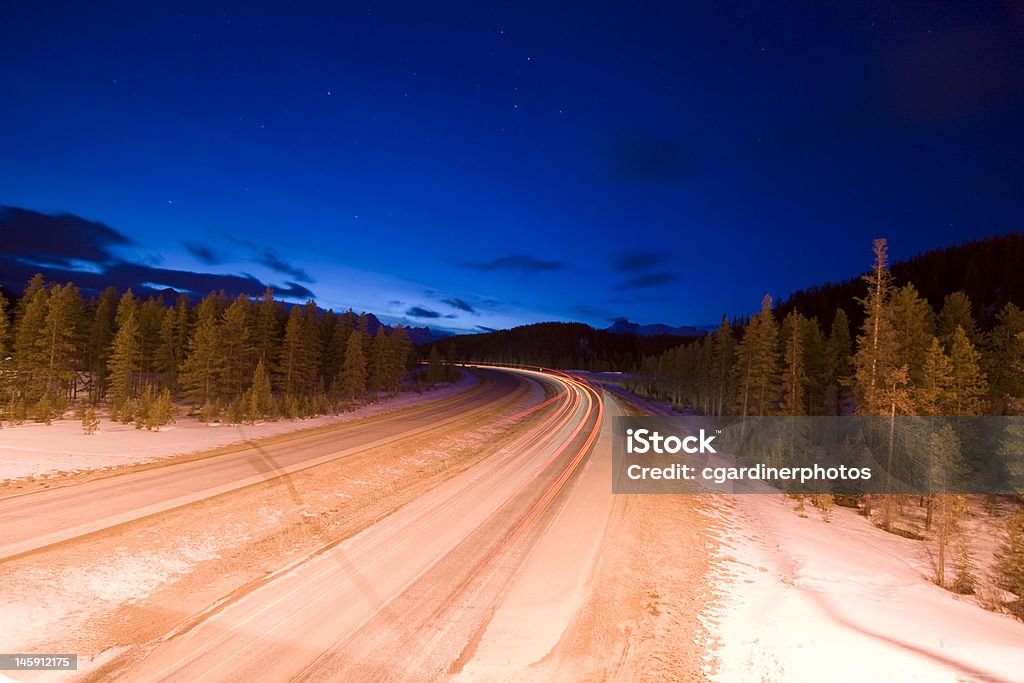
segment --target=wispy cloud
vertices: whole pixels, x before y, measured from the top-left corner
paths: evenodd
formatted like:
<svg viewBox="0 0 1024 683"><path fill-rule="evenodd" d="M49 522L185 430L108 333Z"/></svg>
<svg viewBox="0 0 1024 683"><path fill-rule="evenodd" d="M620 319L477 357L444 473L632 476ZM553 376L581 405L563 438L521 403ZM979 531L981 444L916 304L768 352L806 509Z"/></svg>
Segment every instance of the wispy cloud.
<svg viewBox="0 0 1024 683"><path fill-rule="evenodd" d="M571 308L575 313L584 316L592 318L600 318L605 316L606 314L593 307L588 304L579 304Z"/></svg>
<svg viewBox="0 0 1024 683"><path fill-rule="evenodd" d="M66 266L79 262L103 263L114 259L111 248L132 244L131 240L116 230L101 222L91 221L69 213L61 213L50 215L12 206L0 206L0 243L4 254L33 258L38 263Z"/></svg>
<svg viewBox="0 0 1024 683"><path fill-rule="evenodd" d="M419 306L415 306L408 309L405 314L409 317L427 319L437 319L442 317L441 313Z"/></svg>
<svg viewBox="0 0 1024 683"><path fill-rule="evenodd" d="M223 263L224 259L211 248L207 245L194 242L186 241L182 243L186 250L194 256L201 262L208 265L215 265Z"/></svg>
<svg viewBox="0 0 1024 683"><path fill-rule="evenodd" d="M667 261L667 257L663 254L654 252L644 251L620 251L612 256L611 260L613 268L618 272L623 273L639 273L646 272L663 264Z"/></svg>
<svg viewBox="0 0 1024 683"><path fill-rule="evenodd" d="M656 287L662 285L675 281L678 277L678 273L666 272L656 272L637 276L624 281L613 287L613 291L624 291Z"/></svg>
<svg viewBox="0 0 1024 683"><path fill-rule="evenodd" d="M256 258L258 262L274 271L291 276L300 282L309 283L315 282L304 269L284 261L268 249Z"/></svg>
<svg viewBox="0 0 1024 683"><path fill-rule="evenodd" d="M514 254L483 262L464 262L458 265L464 268L486 272L505 270L517 271L530 274L558 270L565 267L564 262L543 260L520 254Z"/></svg>
<svg viewBox="0 0 1024 683"><path fill-rule="evenodd" d="M443 299L442 302L454 308L470 313L475 314L476 310L466 301L460 298L452 298L450 299Z"/></svg>
<svg viewBox="0 0 1024 683"><path fill-rule="evenodd" d="M156 267L152 263L127 261L112 250L116 247L130 245L132 241L109 226L66 213L50 215L15 207L0 206L0 243L4 246L0 258L0 283L16 292L35 272L41 272L49 279L62 282L71 281L83 289L97 291L109 286L124 290L131 287L137 294L153 293L166 287L198 296L221 290L232 296L240 294L259 295L267 288L267 284L248 274L214 274ZM297 299L313 298L314 293L305 286L291 281L272 287L278 296Z"/></svg>
<svg viewBox="0 0 1024 683"><path fill-rule="evenodd" d="M612 166L618 176L628 181L642 183L669 183L687 180L696 176L701 166L700 162L691 145L680 139L655 139L635 137L622 138L613 150L612 157Z"/></svg>

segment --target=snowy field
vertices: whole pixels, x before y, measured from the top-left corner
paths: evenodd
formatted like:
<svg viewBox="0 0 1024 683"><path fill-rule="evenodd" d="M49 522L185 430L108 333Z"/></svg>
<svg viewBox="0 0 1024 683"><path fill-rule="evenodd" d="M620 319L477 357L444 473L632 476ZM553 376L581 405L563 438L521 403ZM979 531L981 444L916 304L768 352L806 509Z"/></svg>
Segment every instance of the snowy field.
<svg viewBox="0 0 1024 683"><path fill-rule="evenodd" d="M717 571L719 603L705 616L715 680L722 682L775 681L880 681L1024 681L1024 622L980 608L971 598L956 596L928 581L931 569L923 544L883 532L854 511L835 507L830 524L809 506L806 519L793 512L794 501L776 495L738 495L720 498L711 521L723 526L721 556Z"/></svg>
<svg viewBox="0 0 1024 683"><path fill-rule="evenodd" d="M0 428L0 482L22 478L52 476L93 469L111 468L151 461L162 458L204 451L228 445L395 411L420 403L442 399L468 389L479 381L472 373L466 373L460 382L420 394L406 391L392 398L363 406L353 412L296 420L267 421L253 425L216 423L206 424L195 418L179 416L176 422L156 432L135 429L133 424L126 425L103 418L98 433L84 435L80 421L73 419L54 421L52 425L28 423Z"/></svg>

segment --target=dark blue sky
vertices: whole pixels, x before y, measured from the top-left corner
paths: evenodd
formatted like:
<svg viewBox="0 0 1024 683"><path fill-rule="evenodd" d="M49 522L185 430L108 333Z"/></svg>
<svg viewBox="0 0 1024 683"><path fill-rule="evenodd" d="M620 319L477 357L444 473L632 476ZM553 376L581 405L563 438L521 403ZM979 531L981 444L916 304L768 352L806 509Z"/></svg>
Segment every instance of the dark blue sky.
<svg viewBox="0 0 1024 683"><path fill-rule="evenodd" d="M856 275L870 263L870 239L887 235L897 258L976 237L1024 228L1024 7L1018 2L816 2L701 3L239 3L73 3L5 2L0 8L0 203L48 214L66 212L105 224L128 239L108 243L105 258L154 270L251 275L263 282L304 286L325 306L371 310L391 320L463 329L572 318L601 326L619 315L644 323L703 324L756 309L761 297ZM84 258L73 266L102 272L110 263Z"/></svg>

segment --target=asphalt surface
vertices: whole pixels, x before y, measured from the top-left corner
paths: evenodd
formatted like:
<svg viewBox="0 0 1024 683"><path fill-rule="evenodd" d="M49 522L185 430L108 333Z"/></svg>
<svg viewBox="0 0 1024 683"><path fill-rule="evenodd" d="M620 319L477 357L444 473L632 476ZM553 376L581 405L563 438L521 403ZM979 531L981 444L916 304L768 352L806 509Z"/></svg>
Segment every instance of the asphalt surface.
<svg viewBox="0 0 1024 683"><path fill-rule="evenodd" d="M371 418L342 424L310 434L243 445L236 450L207 457L176 462L171 458L164 464L68 486L0 498L0 562L36 550L265 481L415 435L492 408L519 394L526 381L520 374L480 368L484 381L477 387L454 397Z"/></svg>
<svg viewBox="0 0 1024 683"><path fill-rule="evenodd" d="M446 481L384 519L338 545L280 573L246 596L207 615L182 632L171 634L143 658L115 674L128 681L418 680L436 677L483 626L501 594L500 585L514 576L516 551L543 531L545 515L550 515L594 445L601 428L603 413L601 392L559 374L501 371L488 392L508 390L526 378L552 384L560 390L540 423L487 456L482 463ZM455 406L442 411L440 418L462 408Z"/></svg>

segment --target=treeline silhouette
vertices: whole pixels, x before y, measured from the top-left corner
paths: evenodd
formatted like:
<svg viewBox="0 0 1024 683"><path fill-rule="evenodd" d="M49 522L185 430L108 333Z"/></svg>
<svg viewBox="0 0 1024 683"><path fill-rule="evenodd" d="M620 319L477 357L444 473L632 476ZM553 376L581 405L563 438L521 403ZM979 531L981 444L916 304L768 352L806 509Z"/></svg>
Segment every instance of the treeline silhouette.
<svg viewBox="0 0 1024 683"><path fill-rule="evenodd" d="M96 427L95 407L105 405L113 418L151 428L170 422L181 401L206 421L223 417L237 423L278 416L299 417L346 409L379 393L395 393L417 357L402 325L390 329L369 315L318 309L314 301L291 306L275 299L269 289L258 299L213 292L194 305L186 293L169 302L159 295L140 300L129 290L122 294L111 287L86 301L74 284L47 283L41 274L34 276L9 312L5 297L0 297L0 422L30 419L46 422L77 406L87 432ZM436 358L427 379L437 381L447 378Z"/></svg>
<svg viewBox="0 0 1024 683"><path fill-rule="evenodd" d="M772 308L772 297L765 295L760 312L737 327L724 318L717 331L699 340L644 358L633 375L630 387L641 395L666 400L678 407L716 415L840 415L852 412L869 415L1014 415L1024 413L1024 311L1010 300L996 310L986 331L979 323L979 309L984 314L998 297L989 293L981 307L962 290L944 294L936 307L911 282L899 286L895 267L889 268L886 242L878 241L874 268L860 280L860 295L832 311L828 308L843 288L824 289L822 313L830 322L801 311L801 297L791 297L789 304ZM958 269L966 268L968 251L956 251ZM971 243L989 253L992 242ZM903 272L917 272L916 265Z"/></svg>
<svg viewBox="0 0 1024 683"><path fill-rule="evenodd" d="M952 329L941 332L937 328L945 318L960 316L976 351L984 355L986 374L996 380L992 391L1004 391L1003 370L994 347L1008 343L993 341L1013 329L1024 298L1024 235L1016 233L969 242L945 249L931 251L885 268L894 290L900 290L893 306L909 308L923 319L909 346L918 356L912 367L921 362L931 333L950 335ZM712 343L725 344L725 330L690 339L670 335L650 336L612 333L580 323L548 322L436 341L423 346L445 348L452 359L537 364L556 368L598 371L637 371L646 376L655 375L652 363L698 364L694 357ZM860 302L869 290L863 277L798 291L781 302L773 302L772 316L784 334L799 324L789 317L794 312L816 331L805 333L811 384L808 410L819 413L841 410L842 395L835 370L823 370L825 364L842 365L836 345L852 347L852 335L862 328L866 313ZM710 411L708 391L698 391L693 380L684 388L682 379L675 381L667 400ZM743 337L753 318L722 320L734 344ZM726 407L728 387L723 385L713 404ZM1007 400L991 397L989 404L996 411L1006 410ZM675 377L696 377L696 372L674 370ZM838 331L830 352L826 348L836 327L847 330ZM720 358L718 376L724 380L732 368L722 369ZM829 407L824 404L826 391L832 392ZM780 327L790 319L785 330Z"/></svg>
<svg viewBox="0 0 1024 683"><path fill-rule="evenodd" d="M645 356L660 353L679 344L682 338L671 335L646 336L616 333L596 329L582 323L547 322L441 340L423 346L427 349L438 348L445 350L448 359L468 361L492 361L536 365L564 369L585 369L597 371L619 370L632 368Z"/></svg>
<svg viewBox="0 0 1024 683"><path fill-rule="evenodd" d="M895 286L913 285L918 294L934 309L941 309L946 296L953 292L962 292L971 303L971 313L981 330L990 330L996 323L996 316L1008 302L1020 306L1024 300L1024 233L1017 233L971 241L950 247L930 251L891 266L891 275ZM845 309L855 330L863 323L863 310L856 302L866 294L867 288L864 278L852 278L844 281L816 286L795 292L778 305L777 316L782 320L790 311L795 310L807 317L816 318L826 328L830 328L836 311Z"/></svg>

